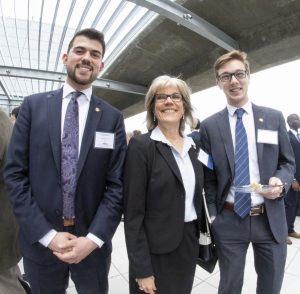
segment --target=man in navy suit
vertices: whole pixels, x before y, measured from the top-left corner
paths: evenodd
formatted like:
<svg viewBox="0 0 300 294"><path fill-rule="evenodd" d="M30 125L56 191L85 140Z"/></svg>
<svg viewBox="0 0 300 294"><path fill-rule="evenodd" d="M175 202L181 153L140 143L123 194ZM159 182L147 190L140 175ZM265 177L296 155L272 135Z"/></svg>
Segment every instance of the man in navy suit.
<svg viewBox="0 0 300 294"><path fill-rule="evenodd" d="M288 236L299 239L300 235L299 233L295 232L294 228L294 224L297 213L297 209L300 203L300 119L299 115L295 114L290 114L287 118L287 122L290 128L289 133L288 131L290 142L294 151L296 166L296 170L292 184L285 198L285 202L286 214L288 230ZM287 244L291 245L292 241L289 237L287 240Z"/></svg>
<svg viewBox="0 0 300 294"><path fill-rule="evenodd" d="M250 69L246 53L235 50L219 57L215 63L215 72L217 84L223 91L227 99L227 107L221 111L204 120L201 124L201 139L202 149L198 155L210 168L205 168L205 180L204 187L210 214L213 220L212 227L214 233L219 261L220 275L219 294L240 294L242 290L247 249L251 242L254 252L254 262L257 275L257 288L256 293L261 294L269 293L279 294L284 274L284 269L287 251L287 230L283 197L290 185L294 175L295 166L293 154L282 113L274 109L258 106L250 102L248 95L248 88L250 77ZM235 186L237 182L244 179L248 181L247 185L237 190ZM268 189L263 189L261 185L271 185ZM213 165L207 164L211 158ZM241 140L244 144L241 149Z"/></svg>
<svg viewBox="0 0 300 294"><path fill-rule="evenodd" d="M63 89L32 95L24 99L13 132L6 165L6 181L10 197L20 228L20 240L25 272L33 293L47 293L52 294L65 293L70 275L75 284L78 293L108 293L108 276L111 260L111 240L120 221L122 213L122 179L123 165L126 149L126 138L122 113L92 94L92 83L97 77L103 66L102 60L105 52L104 35L95 29L85 29L76 33L69 44L68 51L64 54L62 59L67 71L67 76ZM63 179L62 172L66 172L61 159L66 155L62 153L62 141L72 130L73 126L66 131L64 123L69 117L68 107L72 100L76 105L76 157L69 161L70 166L75 162L75 173L71 180L76 183L73 201L73 214L69 217L65 215L64 208L67 201L63 194ZM75 90L77 99L72 97Z"/></svg>

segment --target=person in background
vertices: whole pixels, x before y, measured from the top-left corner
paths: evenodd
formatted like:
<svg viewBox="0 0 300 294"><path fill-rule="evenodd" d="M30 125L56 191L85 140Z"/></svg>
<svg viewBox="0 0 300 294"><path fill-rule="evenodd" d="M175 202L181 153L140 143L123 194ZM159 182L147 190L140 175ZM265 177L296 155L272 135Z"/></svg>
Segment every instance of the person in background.
<svg viewBox="0 0 300 294"><path fill-rule="evenodd" d="M250 68L246 53L234 50L219 57L216 61L214 67L217 84L226 96L227 105L224 109L201 122L201 143L203 163L210 167L204 167L205 181L204 188L210 215L213 220L212 224L218 256L220 272L219 294L240 294L242 290L247 250L251 242L254 253L254 263L257 276L256 293L261 294L269 293L279 294L283 280L287 249L287 228L285 218L285 210L283 197L290 186L295 173L295 165L293 153L288 137L284 118L281 112L270 108L258 106L249 100L248 89L250 78ZM207 163L212 160L212 164Z"/></svg>
<svg viewBox="0 0 300 294"><path fill-rule="evenodd" d="M3 175L4 166L7 147L9 143L12 129L12 124L8 116L0 109L0 294L26 294L19 280L21 277L21 273L18 264L21 258L18 241L18 227L7 193Z"/></svg>
<svg viewBox="0 0 300 294"><path fill-rule="evenodd" d="M128 132L126 133L127 143L128 144L131 138L135 137L143 133L139 130L133 130L132 132Z"/></svg>
<svg viewBox="0 0 300 294"><path fill-rule="evenodd" d="M200 120L198 119L194 119L193 122L193 126L192 124L191 131L193 131L189 134L187 136L191 137L194 141L197 146L200 146Z"/></svg>
<svg viewBox="0 0 300 294"><path fill-rule="evenodd" d="M288 233L287 244L291 245L292 241L289 237L300 239L300 234L294 230L294 224L296 217L298 208L300 204L300 119L299 115L295 114L290 114L287 118L287 122L290 129L288 133L291 145L294 153L296 165L296 172L295 172L291 187L288 191L286 197L284 198L285 202L286 216L288 229Z"/></svg>
<svg viewBox="0 0 300 294"><path fill-rule="evenodd" d="M18 106L19 107L15 107L12 111L10 115L10 118L13 124L15 124L17 118L19 113L20 107Z"/></svg>
<svg viewBox="0 0 300 294"><path fill-rule="evenodd" d="M126 133L126 138L127 144L128 144L130 140L133 136L133 133L129 131L127 132Z"/></svg>
<svg viewBox="0 0 300 294"><path fill-rule="evenodd" d="M133 137L135 137L142 134L140 130L133 130L133 134L132 132Z"/></svg>
<svg viewBox="0 0 300 294"><path fill-rule="evenodd" d="M164 75L154 79L145 97L145 103L147 114L147 127L150 132L132 138L129 143L125 165L124 180L124 195L125 233L127 249L129 260L129 277L130 293L158 293L187 294L191 293L199 248L198 237L202 198L203 177L202 164L198 161L194 142L191 138L184 135L185 123L192 120L192 110L190 98L190 91L186 83L180 79Z"/></svg>
<svg viewBox="0 0 300 294"><path fill-rule="evenodd" d="M66 80L62 88L50 92L34 94L25 98L13 131L11 142L8 151L5 176L9 194L20 228L20 239L25 273L34 294L43 293L55 294L66 293L70 276L74 282L77 292L81 294L95 293L108 294L108 277L111 261L111 240L120 221L123 208L123 167L126 151L126 137L122 113L101 99L92 94L92 83L103 68L102 60L105 52L104 34L92 28L78 31L71 40L67 51L62 57L67 73Z"/></svg>

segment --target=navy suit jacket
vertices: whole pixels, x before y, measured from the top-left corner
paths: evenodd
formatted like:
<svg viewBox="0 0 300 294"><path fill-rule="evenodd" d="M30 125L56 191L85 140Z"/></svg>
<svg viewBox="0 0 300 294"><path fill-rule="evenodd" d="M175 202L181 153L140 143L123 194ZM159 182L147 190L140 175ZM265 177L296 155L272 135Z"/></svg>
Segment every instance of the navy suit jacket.
<svg viewBox="0 0 300 294"><path fill-rule="evenodd" d="M221 111L204 120L201 125L201 143L203 150L212 156L214 167L214 171L205 168L205 192L207 199L210 214L216 216L222 210L231 185L233 184L234 174L234 150L230 128L227 107ZM287 133L284 119L282 113L276 110L269 108L257 106L252 103L256 135L257 136L258 129L274 131L278 134L278 144L259 143L256 138L257 154L261 184L268 184L270 177L278 177L282 182L286 184L286 190L289 188L294 175L295 167L294 157ZM285 218L285 212L284 201L278 200L271 200L264 198L265 206L271 230L277 242L286 242L287 228Z"/></svg>
<svg viewBox="0 0 300 294"><path fill-rule="evenodd" d="M8 152L5 176L10 197L20 228L21 249L24 256L40 262L53 262L53 253L38 242L44 235L52 229L63 231L62 218L61 165L61 121L62 89L54 91L36 94L25 98L13 131L11 142ZM78 236L85 236L90 232L105 242L101 249L110 253L111 249L111 240L120 220L122 212L122 174L126 148L126 138L123 117L120 112L96 96L92 95L88 114L82 141L78 163L77 186L75 202L76 230ZM106 132L115 134L114 149L106 149L94 148L95 132ZM96 255L99 250L95 250L90 256Z"/></svg>
<svg viewBox="0 0 300 294"><path fill-rule="evenodd" d="M294 177L300 184L300 143L295 136L290 130L289 133L289 137L291 145L292 146L295 158L296 166L296 171Z"/></svg>

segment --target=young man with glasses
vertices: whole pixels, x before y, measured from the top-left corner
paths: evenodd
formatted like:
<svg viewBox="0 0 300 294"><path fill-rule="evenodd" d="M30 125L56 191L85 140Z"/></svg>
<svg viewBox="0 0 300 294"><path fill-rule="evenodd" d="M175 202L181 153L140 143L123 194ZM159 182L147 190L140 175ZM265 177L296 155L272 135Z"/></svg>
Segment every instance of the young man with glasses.
<svg viewBox="0 0 300 294"><path fill-rule="evenodd" d="M247 249L251 242L254 252L254 262L257 275L257 288L256 293L261 294L267 293L278 294L282 286L287 249L286 241L287 233L283 196L290 186L294 175L295 165L291 146L288 137L282 113L274 109L258 106L250 102L248 95L248 88L250 77L250 69L246 53L235 50L218 58L214 66L217 84L224 93L227 100L227 106L221 111L204 120L201 125L201 141L203 150L213 162L213 169L205 168L205 192L211 217L213 221L212 225L216 241L219 260L220 274L219 294L240 294L242 290Z"/></svg>

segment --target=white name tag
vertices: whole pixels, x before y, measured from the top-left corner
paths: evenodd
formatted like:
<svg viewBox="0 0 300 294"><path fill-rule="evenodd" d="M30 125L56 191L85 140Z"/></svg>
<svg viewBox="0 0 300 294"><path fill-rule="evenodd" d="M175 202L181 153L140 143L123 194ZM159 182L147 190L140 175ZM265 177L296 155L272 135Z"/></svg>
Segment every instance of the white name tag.
<svg viewBox="0 0 300 294"><path fill-rule="evenodd" d="M200 149L198 157L198 160L201 162L210 169L213 170L213 163L211 155L207 154L206 152L201 149Z"/></svg>
<svg viewBox="0 0 300 294"><path fill-rule="evenodd" d="M113 133L99 132L95 132L95 142L94 146L95 148L110 149L114 149L115 138L115 134Z"/></svg>
<svg viewBox="0 0 300 294"><path fill-rule="evenodd" d="M258 143L262 143L278 145L278 131L266 130L258 129L257 141Z"/></svg>

